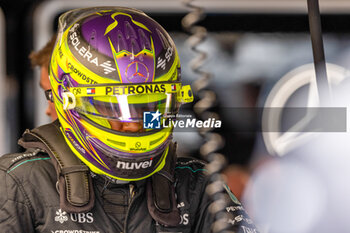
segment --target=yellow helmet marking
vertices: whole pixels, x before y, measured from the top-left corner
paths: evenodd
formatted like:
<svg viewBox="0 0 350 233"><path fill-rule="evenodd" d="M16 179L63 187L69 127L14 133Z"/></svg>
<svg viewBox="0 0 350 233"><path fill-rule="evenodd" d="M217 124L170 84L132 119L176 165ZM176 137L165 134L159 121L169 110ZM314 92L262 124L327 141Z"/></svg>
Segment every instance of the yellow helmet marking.
<svg viewBox="0 0 350 233"><path fill-rule="evenodd" d="M117 62L117 54L115 49L109 37L108 38L109 42L111 47L113 56L117 70L118 74L118 78L119 77L121 77L119 68ZM120 78L121 83L122 81L122 79Z"/></svg>
<svg viewBox="0 0 350 233"><path fill-rule="evenodd" d="M77 87L71 88L68 90L76 96L74 97L99 96L104 96L127 95L134 95L147 94L170 93L175 93L181 90L181 82L175 82L173 83L160 83L138 84L129 84L121 85L123 84L111 85L97 85L85 87Z"/></svg>
<svg viewBox="0 0 350 233"><path fill-rule="evenodd" d="M119 12L117 12L113 14L112 13L111 18L115 21L109 25L106 29L104 35L105 35L115 28L118 24L118 21L114 18L119 15L124 15L129 17L134 24L146 30L151 33L151 31L143 24L134 20L131 15L125 13Z"/></svg>

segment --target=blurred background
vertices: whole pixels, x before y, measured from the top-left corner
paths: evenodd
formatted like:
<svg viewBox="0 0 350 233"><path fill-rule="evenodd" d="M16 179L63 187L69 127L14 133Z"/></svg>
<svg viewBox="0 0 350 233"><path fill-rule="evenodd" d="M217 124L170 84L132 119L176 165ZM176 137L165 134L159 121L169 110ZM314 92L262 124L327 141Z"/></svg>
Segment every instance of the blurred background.
<svg viewBox="0 0 350 233"><path fill-rule="evenodd" d="M205 40L197 47L208 54L200 69L211 73L212 78L207 88L216 93L214 103L210 109L218 114L223 122L223 128L217 131L224 140L219 150L228 160L228 168L223 172L228 176L227 181L235 194L241 201L248 184L254 196L246 195L247 210L262 225L268 225L261 232L309 232L322 215L317 207L327 200L326 194L318 199L313 198L317 190L328 190L321 184L317 183L314 179L313 167L299 167L299 163L305 165L304 160L293 160L294 166L283 166L295 148L300 149L300 140L293 136L284 141L283 132L289 129L282 126L283 111L271 124L278 129L273 132L263 131L262 114L264 108L293 106L302 107L310 106L317 107L317 102L312 102L313 96L313 60L307 13L307 0L199 0L192 3L203 8L204 14L197 24L206 28L208 33ZM144 11L161 24L174 38L182 65L182 76L186 83L191 84L200 77L190 67L191 62L197 55L191 48L187 41L189 34L181 25L182 18L192 10L179 0L19 0L0 0L0 154L22 151L16 142L25 129L35 127L51 121L45 114L47 103L43 92L39 87L39 68L32 68L28 57L31 51L36 51L43 47L56 30L58 17L61 13L74 8L96 6L119 6L134 7ZM320 0L326 59L329 64L329 75L336 87L347 78L350 67L350 0ZM290 177L297 177L295 173L299 175L304 185L286 189L291 192L315 186L308 198L315 201L307 214L316 218L302 217L308 223L301 223L288 216L289 221L284 222L277 218L280 212L288 211L276 203L279 196L288 197L286 193L274 190L280 185L288 183ZM179 143L179 155L199 157L199 151L204 139L196 132L175 133L175 138ZM272 208L273 214L262 218L257 208ZM338 128L328 130L332 132L343 132L346 124ZM288 209L301 203L298 198L294 204L286 207ZM285 229L289 224L300 228ZM270 173L256 173L261 169ZM285 177L277 181L272 177ZM255 203L267 203L261 207ZM266 170L262 164L268 164ZM269 217L279 220L274 222ZM260 187L270 187L267 190ZM327 173L320 173L328 177Z"/></svg>

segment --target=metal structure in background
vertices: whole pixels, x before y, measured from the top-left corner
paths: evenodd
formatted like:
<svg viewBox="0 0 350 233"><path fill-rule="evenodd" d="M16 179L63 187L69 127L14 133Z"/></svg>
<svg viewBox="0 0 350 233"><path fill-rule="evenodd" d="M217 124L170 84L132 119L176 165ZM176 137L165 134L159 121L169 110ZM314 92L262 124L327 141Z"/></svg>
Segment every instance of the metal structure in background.
<svg viewBox="0 0 350 233"><path fill-rule="evenodd" d="M208 86L212 78L212 74L203 70L202 67L207 58L207 53L204 51L198 48L205 39L207 35L207 31L205 27L196 25L205 17L204 9L193 4L194 0L183 0L183 3L191 10L182 20L183 27L190 35L186 42L188 43L191 49L198 55L191 61L190 66L197 77L192 86L195 94L199 96L199 100L194 104L194 111L200 120L206 120L210 118L219 119L219 116L215 113L210 111L210 108L214 106L216 102L216 95L214 91L208 89ZM220 134L212 132L209 128L199 128L199 134L204 138L204 143L200 148L200 153L203 158L209 162L206 166L207 174L210 178L210 183L205 191L212 197L213 202L209 207L210 210L215 217L215 221L212 225L212 229L213 233L225 232L229 226L227 220L232 218L225 208L229 202L224 195L224 184L221 172L226 165L226 160L225 156L217 152L217 151L223 147L224 141L223 137Z"/></svg>
<svg viewBox="0 0 350 233"><path fill-rule="evenodd" d="M338 85L342 81L349 76L349 70L333 64L326 65L322 32L319 4L318 0L307 0L309 23L314 62L313 67L309 64L297 68L289 72L280 79L275 85L271 91L265 103L262 119L262 127L264 143L268 152L273 155L283 156L309 141L317 135L316 131L308 131L306 134L304 131L316 117L318 113L314 109L320 107L324 107L327 103L329 106L331 99L331 88ZM288 101L295 97L295 93L299 91L306 86L308 92L307 99L302 103L297 103L298 106L292 105L287 107L304 107L309 108L303 116L287 130L283 133L282 126L282 120L283 111L287 106Z"/></svg>
<svg viewBox="0 0 350 233"><path fill-rule="evenodd" d="M0 7L0 84L1 82L0 89L0 156L4 154L9 152L9 144L8 137L5 137L6 133L8 129L8 125L6 122L6 72L5 66L6 68L5 58L6 60L5 51L6 51L5 46L5 37L6 39L5 32L6 32L5 27L5 18L2 10Z"/></svg>
<svg viewBox="0 0 350 233"><path fill-rule="evenodd" d="M186 6L179 1L163 0L147 0L149 1L139 0L128 1L122 0L102 0L98 1L92 0L52 0L50 1L43 1L36 9L34 13L33 28L34 40L34 50L41 49L50 38L53 32L53 26L55 19L60 12L74 8L98 6L115 6L119 5L127 7L134 7L149 13L187 13ZM277 13L282 14L286 13L291 14L305 14L307 13L305 0L237 0L198 0L197 5L204 9L208 13L219 13L242 14L246 13L269 14ZM37 126L49 122L49 118L44 114L46 106L45 99L40 91L38 86L34 85L35 100L34 98L35 108L34 124ZM346 13L350 12L350 1L346 0L322 0L322 12L331 13ZM35 85L39 80L39 70L35 70Z"/></svg>
<svg viewBox="0 0 350 233"><path fill-rule="evenodd" d="M316 80L319 97L321 105L326 102L330 99L330 89L327 76L326 63L325 61L324 46L322 34L321 17L320 15L319 2L318 0L307 0L308 6L308 12L310 33L313 51L314 64L315 68L316 76Z"/></svg>
<svg viewBox="0 0 350 233"><path fill-rule="evenodd" d="M309 63L296 68L292 70L279 79L270 92L265 102L262 118L262 134L265 146L270 155L283 156L289 153L295 149L303 145L321 133L317 129L305 131L308 126L317 115L315 111L319 106L318 89L316 81L314 64ZM338 65L327 63L327 68L330 86L335 87L340 84L350 75L350 71ZM312 111L306 111L304 115L300 115L296 120L292 117L288 119L284 111L286 108L292 109L305 108L310 108ZM306 93L307 98L295 102L297 98L296 93L300 94L303 89ZM282 130L283 126L288 121L293 122L287 130Z"/></svg>

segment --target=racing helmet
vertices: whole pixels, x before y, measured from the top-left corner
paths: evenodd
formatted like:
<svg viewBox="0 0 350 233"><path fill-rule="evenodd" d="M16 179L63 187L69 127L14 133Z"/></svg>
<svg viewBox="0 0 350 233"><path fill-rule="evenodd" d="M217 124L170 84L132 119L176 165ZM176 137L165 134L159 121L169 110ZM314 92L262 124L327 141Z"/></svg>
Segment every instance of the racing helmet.
<svg viewBox="0 0 350 233"><path fill-rule="evenodd" d="M180 63L174 42L167 33L158 23L141 11L135 9L120 7L96 7L72 10L60 15L57 41L51 58L50 67L51 96L55 106L63 135L72 152L94 172L115 179L129 181L144 179L161 170L165 164L173 131L172 124L165 126L164 122L174 120L181 104L193 101L193 97L190 86L181 86Z"/></svg>

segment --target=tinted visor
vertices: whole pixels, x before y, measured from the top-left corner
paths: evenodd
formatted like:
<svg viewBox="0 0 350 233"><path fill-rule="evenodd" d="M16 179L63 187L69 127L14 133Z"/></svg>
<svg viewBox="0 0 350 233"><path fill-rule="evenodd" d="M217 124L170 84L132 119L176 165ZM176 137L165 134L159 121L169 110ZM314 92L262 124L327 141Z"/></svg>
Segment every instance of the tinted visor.
<svg viewBox="0 0 350 233"><path fill-rule="evenodd" d="M102 96L80 97L76 98L76 105L74 110L100 125L110 128L108 125L113 125L113 121L122 122L130 122L143 123L144 112L159 112L161 117L171 117L177 113L179 106L176 100L176 93L158 93L156 94L124 95L108 96Z"/></svg>

